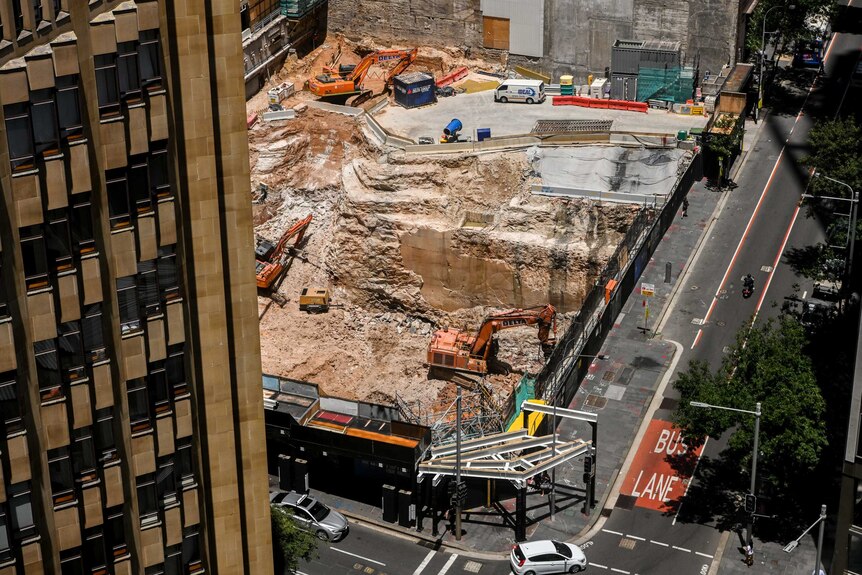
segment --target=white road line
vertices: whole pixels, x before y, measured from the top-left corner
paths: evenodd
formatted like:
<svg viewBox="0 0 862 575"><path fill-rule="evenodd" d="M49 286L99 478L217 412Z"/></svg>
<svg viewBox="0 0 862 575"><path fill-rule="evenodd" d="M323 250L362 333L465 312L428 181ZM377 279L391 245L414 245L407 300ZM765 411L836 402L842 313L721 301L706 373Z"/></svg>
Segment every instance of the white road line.
<svg viewBox="0 0 862 575"><path fill-rule="evenodd" d="M807 290L805 290L802 295L801 299L805 299L807 295Z"/></svg>
<svg viewBox="0 0 862 575"><path fill-rule="evenodd" d="M678 550L691 553L691 550L689 549L684 548L676 546L672 546L672 548Z"/></svg>
<svg viewBox="0 0 862 575"><path fill-rule="evenodd" d="M691 484L694 479L700 461L709 438L708 436L705 440L700 453L698 456L695 466L689 479L679 505L675 514L672 522L672 526L675 526L678 516L686 496Z"/></svg>
<svg viewBox="0 0 862 575"><path fill-rule="evenodd" d="M669 544L653 540L650 540L651 543L659 545L665 547L669 547Z"/></svg>
<svg viewBox="0 0 862 575"><path fill-rule="evenodd" d="M611 571L619 573L626 575L631 575L629 571L627 571L615 568L610 568Z"/></svg>
<svg viewBox="0 0 862 575"><path fill-rule="evenodd" d="M695 552L695 554L706 558L712 559L714 558L713 555L710 555L705 553L699 552Z"/></svg>
<svg viewBox="0 0 862 575"><path fill-rule="evenodd" d="M424 569L435 555L437 551L429 551L422 563L421 563L413 573L413 575L417 575L421 574Z"/></svg>
<svg viewBox="0 0 862 575"><path fill-rule="evenodd" d="M602 531L608 533L620 536L622 537L624 534L620 532L618 532L606 529L602 529Z"/></svg>
<svg viewBox="0 0 862 575"><path fill-rule="evenodd" d="M599 568L604 569L608 569L608 567L607 566L591 562L589 564L590 566Z"/></svg>
<svg viewBox="0 0 862 575"><path fill-rule="evenodd" d="M632 539L642 541L646 541L646 539L641 537L639 537L629 534L627 534L626 537Z"/></svg>
<svg viewBox="0 0 862 575"><path fill-rule="evenodd" d="M334 547L330 547L331 550L348 555L382 566L386 567L386 564L366 557L343 550L339 548Z"/></svg>
<svg viewBox="0 0 862 575"><path fill-rule="evenodd" d="M452 554L447 562L438 574L439 575L445 575L445 574L456 560L458 556L458 554Z"/></svg>

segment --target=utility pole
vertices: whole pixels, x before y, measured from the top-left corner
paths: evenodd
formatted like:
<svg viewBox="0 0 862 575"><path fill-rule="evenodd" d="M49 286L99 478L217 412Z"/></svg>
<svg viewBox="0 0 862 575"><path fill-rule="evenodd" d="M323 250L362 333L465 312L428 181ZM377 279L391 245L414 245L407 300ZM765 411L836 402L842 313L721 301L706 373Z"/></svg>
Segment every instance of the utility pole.
<svg viewBox="0 0 862 575"><path fill-rule="evenodd" d="M553 417L552 421L553 431L552 454L552 461L556 455L557 431L557 405L559 390L554 393L553 400ZM555 502L556 464L553 465L551 472L550 510L550 519L555 520Z"/></svg>
<svg viewBox="0 0 862 575"><path fill-rule="evenodd" d="M462 390L460 385L457 386L456 413L457 424L456 427L456 485L455 496L456 500L455 511L455 534L457 542L461 540L461 509L462 503L461 496L462 492L461 483L461 429L462 407Z"/></svg>
<svg viewBox="0 0 862 575"><path fill-rule="evenodd" d="M755 497L756 491L756 473L759 443L759 435L761 411L761 403L757 401L755 412L755 424L753 444L752 465L751 474L750 493L752 497ZM753 548L753 528L754 514L756 510L749 514L747 536L747 544Z"/></svg>
<svg viewBox="0 0 862 575"><path fill-rule="evenodd" d="M819 519L820 524L819 527L818 540L814 573L816 575L820 575L822 553L824 534L826 515L826 506L824 503L821 507L821 511Z"/></svg>

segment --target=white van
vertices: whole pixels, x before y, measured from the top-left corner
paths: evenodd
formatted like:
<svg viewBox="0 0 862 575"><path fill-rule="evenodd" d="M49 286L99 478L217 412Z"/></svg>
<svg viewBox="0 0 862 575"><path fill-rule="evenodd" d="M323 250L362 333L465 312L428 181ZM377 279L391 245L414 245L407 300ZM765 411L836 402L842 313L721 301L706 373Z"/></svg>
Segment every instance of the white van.
<svg viewBox="0 0 862 575"><path fill-rule="evenodd" d="M509 79L503 81L495 91L494 96L495 102L523 101L529 104L540 103L545 100L545 86L544 82L540 80L524 79Z"/></svg>

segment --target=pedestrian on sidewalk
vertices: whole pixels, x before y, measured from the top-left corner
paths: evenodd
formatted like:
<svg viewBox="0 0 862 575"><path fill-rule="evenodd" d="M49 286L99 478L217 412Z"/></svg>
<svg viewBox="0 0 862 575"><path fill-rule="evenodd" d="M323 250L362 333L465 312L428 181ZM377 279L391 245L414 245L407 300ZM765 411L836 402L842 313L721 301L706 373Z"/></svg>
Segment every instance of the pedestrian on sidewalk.
<svg viewBox="0 0 862 575"><path fill-rule="evenodd" d="M745 548L745 564L749 567L753 566L753 561L754 553L752 544L747 544Z"/></svg>
<svg viewBox="0 0 862 575"><path fill-rule="evenodd" d="M687 213L689 205L689 201L688 201L687 197L684 197L682 203L682 217L687 217Z"/></svg>

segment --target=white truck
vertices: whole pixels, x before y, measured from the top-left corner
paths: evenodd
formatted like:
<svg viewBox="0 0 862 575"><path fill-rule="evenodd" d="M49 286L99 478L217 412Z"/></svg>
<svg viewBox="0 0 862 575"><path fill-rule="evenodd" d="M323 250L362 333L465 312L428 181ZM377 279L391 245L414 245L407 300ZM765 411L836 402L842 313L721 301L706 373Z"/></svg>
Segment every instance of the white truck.
<svg viewBox="0 0 862 575"><path fill-rule="evenodd" d="M494 93L494 98L495 102L499 102L506 103L510 101L515 102L519 101L530 104L543 102L545 99L545 86L544 82L540 80L524 79L509 79L503 81L496 89Z"/></svg>

